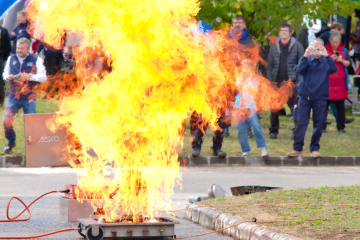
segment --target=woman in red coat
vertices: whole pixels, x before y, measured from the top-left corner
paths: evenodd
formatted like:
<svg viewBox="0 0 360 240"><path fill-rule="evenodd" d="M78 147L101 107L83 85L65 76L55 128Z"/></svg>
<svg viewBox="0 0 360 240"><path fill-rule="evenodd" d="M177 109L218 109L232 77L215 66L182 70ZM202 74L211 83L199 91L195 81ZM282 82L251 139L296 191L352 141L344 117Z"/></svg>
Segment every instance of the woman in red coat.
<svg viewBox="0 0 360 240"><path fill-rule="evenodd" d="M330 103L335 103L337 110L337 126L338 132L345 133L345 101L348 95L347 86L347 74L345 70L350 64L350 58L347 51L345 56L344 49L344 45L340 43L341 41L341 35L335 31L331 31L329 41L330 43L325 45L329 55L333 58L338 69L338 71L334 73L329 75L329 98L327 104L327 109Z"/></svg>

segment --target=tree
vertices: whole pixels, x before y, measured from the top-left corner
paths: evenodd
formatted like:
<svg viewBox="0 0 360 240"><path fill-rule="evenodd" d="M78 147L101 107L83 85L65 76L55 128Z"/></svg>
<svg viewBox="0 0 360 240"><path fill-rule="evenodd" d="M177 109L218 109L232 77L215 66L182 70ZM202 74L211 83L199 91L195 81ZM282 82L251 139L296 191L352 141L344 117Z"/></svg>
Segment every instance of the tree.
<svg viewBox="0 0 360 240"><path fill-rule="evenodd" d="M308 15L310 20L321 19L326 19L329 15L336 14L346 17L350 16L352 11L360 7L360 2L351 0L301 0L300 1L294 0L200 0L200 10L197 16L198 19L205 20L208 24L212 24L216 30L231 24L233 17L239 14L244 16L247 21L247 27L250 33L254 35L258 41L262 41L269 35L277 35L279 25L284 22L290 22L294 27L297 32L303 20L304 15Z"/></svg>

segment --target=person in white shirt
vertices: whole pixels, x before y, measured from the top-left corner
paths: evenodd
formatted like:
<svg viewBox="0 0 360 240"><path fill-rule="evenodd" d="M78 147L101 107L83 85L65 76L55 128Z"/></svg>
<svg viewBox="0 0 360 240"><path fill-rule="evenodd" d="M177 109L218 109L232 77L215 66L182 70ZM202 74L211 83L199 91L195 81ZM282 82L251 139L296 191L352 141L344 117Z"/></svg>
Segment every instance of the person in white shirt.
<svg viewBox="0 0 360 240"><path fill-rule="evenodd" d="M8 142L4 149L4 153L6 154L10 153L15 146L16 136L12 123L14 119L14 115L18 112L20 108L23 108L24 114L29 114L36 113L36 87L39 83L47 80L46 71L41 58L28 52L30 52L30 41L26 38L21 38L17 41L16 50L16 55L11 55L8 59L3 74L3 79L9 83L9 87L7 100L5 104L5 109L3 117L3 124L5 132L5 136Z"/></svg>

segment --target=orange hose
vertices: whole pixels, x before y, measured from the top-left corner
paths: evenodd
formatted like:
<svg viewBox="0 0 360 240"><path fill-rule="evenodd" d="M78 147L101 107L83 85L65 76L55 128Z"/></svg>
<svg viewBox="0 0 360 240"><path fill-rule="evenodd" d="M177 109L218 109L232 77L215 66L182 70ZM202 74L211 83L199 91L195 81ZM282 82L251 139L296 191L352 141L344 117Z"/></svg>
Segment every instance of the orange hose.
<svg viewBox="0 0 360 240"><path fill-rule="evenodd" d="M0 222L13 222L26 221L30 219L31 217L31 213L29 207L38 200L43 197L49 194L59 192L57 191L51 191L44 194L43 194L34 200L28 205L25 204L20 198L16 197L15 196L10 198L7 205L6 215L8 220L0 220ZM68 231L79 230L76 228L69 228L65 229L59 230L53 232L32 236L16 236L0 237L0 239L24 239L37 238L46 236L62 232ZM9 212L10 204L13 199L17 199L20 203L22 203L25 208L23 211L22 211L16 216L12 218L9 217ZM18 217L22 215L26 210L29 214L28 218L21 219L17 219Z"/></svg>
<svg viewBox="0 0 360 240"><path fill-rule="evenodd" d="M76 228L68 228L66 229L58 230L56 231L43 234L39 235L29 236L12 236L4 237L0 237L0 239L26 239L37 238L46 236L62 232L68 231L79 230Z"/></svg>
<svg viewBox="0 0 360 240"><path fill-rule="evenodd" d="M28 205L25 204L22 200L17 197L11 197L9 201L8 201L6 214L8 220L0 220L0 222L10 222L25 221L29 220L31 217L31 213L29 209L30 206L38 200L44 196L49 194L59 192L57 191L50 191L40 196L34 200ZM10 204L12 200L12 199L16 199L21 203L22 203L25 208L23 211L16 216L12 218L9 217L9 210ZM18 217L22 215L25 211L28 211L29 215L29 217L24 219L17 219Z"/></svg>

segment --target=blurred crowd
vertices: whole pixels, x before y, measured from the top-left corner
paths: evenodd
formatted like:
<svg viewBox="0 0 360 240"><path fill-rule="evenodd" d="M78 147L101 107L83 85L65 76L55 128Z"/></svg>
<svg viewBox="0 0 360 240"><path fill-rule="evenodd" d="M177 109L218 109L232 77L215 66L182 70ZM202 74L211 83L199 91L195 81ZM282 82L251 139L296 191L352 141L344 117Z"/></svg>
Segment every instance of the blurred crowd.
<svg viewBox="0 0 360 240"><path fill-rule="evenodd" d="M259 120L262 116L257 111L253 89L260 88L260 74L273 84L274 88L279 88L290 80L295 88L287 102L291 112L287 114L283 109L271 110L269 134L271 139L278 139L280 127L279 115L285 115L294 119L293 136L293 149L287 156L292 157L301 156L303 150L305 133L309 123L311 112L314 126L312 139L310 145L310 152L313 157L320 157L320 139L327 126L331 122L327 120L328 111L330 110L335 119L338 132L342 134L346 133L344 125L353 122L354 118L345 118L345 102L348 98L349 84L349 73L354 73L352 58L360 58L360 20L351 36L352 49L346 49L342 41L342 37L345 32L343 26L337 22L324 26L316 35L316 39L309 44L308 29L302 26L298 29L294 29L289 23L284 23L278 26L278 36L269 36L266 43L262 43L261 54L268 65L249 59L234 59L233 66L240 66L252 73L242 76L233 76L238 79L235 84L242 87L235 94L236 98L234 106L246 110L246 119L237 123L238 138L242 151L242 156L249 156L251 150L248 139L254 137L263 157L267 157L268 153L264 136ZM72 69L75 64L71 47L66 46L66 33L62 39L60 48L55 48L44 41L44 35L38 39L28 33L29 25L25 11L19 11L17 15L17 28L10 30L0 27L0 71L4 74L0 74L0 105L4 105L5 97L5 81L9 82L9 88L3 123L8 144L5 148L5 153L10 153L15 144L16 136L12 126L13 117L21 107L25 113L35 113L36 101L36 84L48 80L47 92L53 91L53 84L65 77L54 78L60 71L65 72ZM246 17L238 15L233 18L232 24L227 36L227 41L236 43L231 51L238 53L255 54L249 50L258 45L253 36L246 27ZM93 55L85 64L85 70L94 68L100 79L102 71L111 71L110 64L102 64L108 61L98 46L87 50L82 54ZM194 112L192 116L191 132L194 137L192 144L194 158L200 155L203 138L206 128L202 124L201 116ZM225 157L226 153L221 150L224 137L229 136L229 124L226 120L228 113L224 113L218 122L221 129L214 132L213 143L213 155L219 157ZM92 76L92 73L84 72L84 76Z"/></svg>

